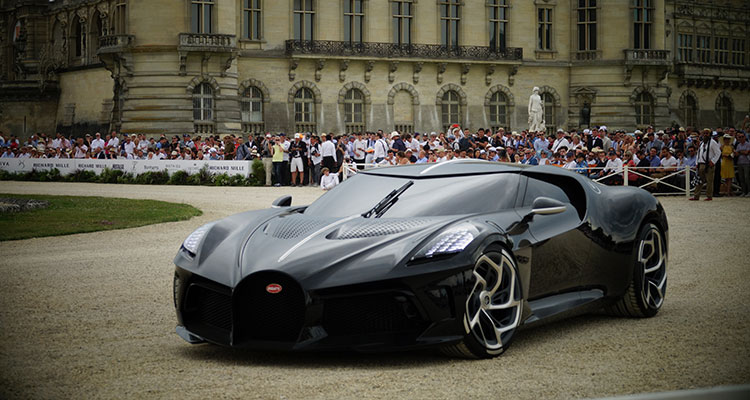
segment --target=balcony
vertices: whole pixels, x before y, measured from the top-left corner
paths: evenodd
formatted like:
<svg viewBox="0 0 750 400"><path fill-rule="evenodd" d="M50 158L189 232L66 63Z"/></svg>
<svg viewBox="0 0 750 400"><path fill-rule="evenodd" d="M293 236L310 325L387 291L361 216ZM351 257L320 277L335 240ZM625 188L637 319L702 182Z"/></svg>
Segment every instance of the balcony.
<svg viewBox="0 0 750 400"><path fill-rule="evenodd" d="M585 51L578 51L574 53L574 61L581 61L583 62L600 60L602 56L601 50L587 50Z"/></svg>
<svg viewBox="0 0 750 400"><path fill-rule="evenodd" d="M667 65L671 63L669 56L670 52L669 50L639 49L624 49L625 59L625 63L628 65Z"/></svg>
<svg viewBox="0 0 750 400"><path fill-rule="evenodd" d="M457 46L453 47L438 45L417 44L405 45L393 43L368 42L358 43L339 41L325 41L319 40L311 41L286 40L286 54L290 56L303 55L317 55L351 57L390 58L412 58L448 60L453 59L491 61L521 61L523 57L523 48L507 48L498 50L483 46Z"/></svg>
<svg viewBox="0 0 750 400"><path fill-rule="evenodd" d="M678 85L699 88L729 89L727 88L746 90L750 85L750 67L746 65L732 65L692 62L676 61L674 74L678 77Z"/></svg>
<svg viewBox="0 0 750 400"><path fill-rule="evenodd" d="M185 52L202 52L225 53L231 53L237 50L237 40L235 35L221 34L189 33L180 33L178 51Z"/></svg>
<svg viewBox="0 0 750 400"><path fill-rule="evenodd" d="M97 51L97 55L116 53L120 53L129 49L133 44L135 39L134 35L117 34L119 35L107 35L99 37L99 47Z"/></svg>

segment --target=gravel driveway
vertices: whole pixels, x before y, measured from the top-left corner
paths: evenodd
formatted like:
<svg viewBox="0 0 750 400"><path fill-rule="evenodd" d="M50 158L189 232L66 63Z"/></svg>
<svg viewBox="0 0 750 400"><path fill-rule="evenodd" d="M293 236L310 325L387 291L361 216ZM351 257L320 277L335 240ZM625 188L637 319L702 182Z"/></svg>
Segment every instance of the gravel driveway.
<svg viewBox="0 0 750 400"><path fill-rule="evenodd" d="M187 202L203 210L205 215L190 220L124 230L0 243L0 398L261 398L265 399L404 398L489 398L538 399L596 397L750 382L750 199L717 199L712 202L691 203L681 197L661 198L669 216L671 247L667 298L661 311L655 319L621 319L593 314L519 331L510 350L497 359L476 361L450 359L431 352L372 354L286 354L239 351L208 345L189 346L174 333L175 320L171 291L173 268L172 259L182 240L202 223L248 209L267 207L279 194L293 194L295 204L307 204L322 193L316 188L249 188L146 186L58 183L0 182L0 193L89 195Z"/></svg>

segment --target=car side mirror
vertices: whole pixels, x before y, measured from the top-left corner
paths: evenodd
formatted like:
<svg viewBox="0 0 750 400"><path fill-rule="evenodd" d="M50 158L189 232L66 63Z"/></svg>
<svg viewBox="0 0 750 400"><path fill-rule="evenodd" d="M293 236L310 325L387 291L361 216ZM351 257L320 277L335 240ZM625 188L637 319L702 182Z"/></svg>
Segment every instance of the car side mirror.
<svg viewBox="0 0 750 400"><path fill-rule="evenodd" d="M291 206L292 202L292 196L290 195L285 195L280 197L273 201L272 206L272 208L276 208L287 207Z"/></svg>
<svg viewBox="0 0 750 400"><path fill-rule="evenodd" d="M532 206L531 215L549 215L561 213L566 211L566 205L558 200L547 197L538 197L533 201Z"/></svg>

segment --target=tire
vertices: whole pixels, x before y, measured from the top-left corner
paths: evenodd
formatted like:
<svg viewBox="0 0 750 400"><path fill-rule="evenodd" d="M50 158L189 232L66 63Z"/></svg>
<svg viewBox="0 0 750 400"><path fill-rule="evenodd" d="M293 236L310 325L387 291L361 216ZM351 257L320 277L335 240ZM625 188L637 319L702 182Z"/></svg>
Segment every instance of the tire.
<svg viewBox="0 0 750 400"><path fill-rule="evenodd" d="M652 223L647 223L642 226L637 237L637 241L633 253L633 271L630 283L626 292L617 302L608 309L610 313L617 316L642 318L655 316L662 306L666 292L667 273L666 269L667 259L667 248L664 235L660 228Z"/></svg>
<svg viewBox="0 0 750 400"><path fill-rule="evenodd" d="M463 340L457 344L442 348L443 353L453 357L466 358L492 358L500 355L509 347L516 329L521 322L522 306L522 298L516 263L512 255L505 249L499 246L490 246L478 256L473 269L474 284L468 296L464 309L463 322L465 333Z"/></svg>

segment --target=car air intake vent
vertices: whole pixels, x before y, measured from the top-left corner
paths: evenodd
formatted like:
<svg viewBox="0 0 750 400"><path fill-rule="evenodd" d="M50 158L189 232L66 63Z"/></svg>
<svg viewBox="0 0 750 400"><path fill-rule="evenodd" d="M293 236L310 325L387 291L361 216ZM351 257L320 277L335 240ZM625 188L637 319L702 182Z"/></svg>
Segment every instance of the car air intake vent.
<svg viewBox="0 0 750 400"><path fill-rule="evenodd" d="M431 220L423 219L379 219L377 220L367 220L346 226L342 227L338 234L332 238L341 240L348 239L363 238L381 236L394 234L417 228L428 224Z"/></svg>
<svg viewBox="0 0 750 400"><path fill-rule="evenodd" d="M285 239L291 239L300 237L306 235L326 226L332 222L332 220L312 218L303 216L290 216L292 217L281 218L274 222L274 225L269 227L269 231L274 238Z"/></svg>

